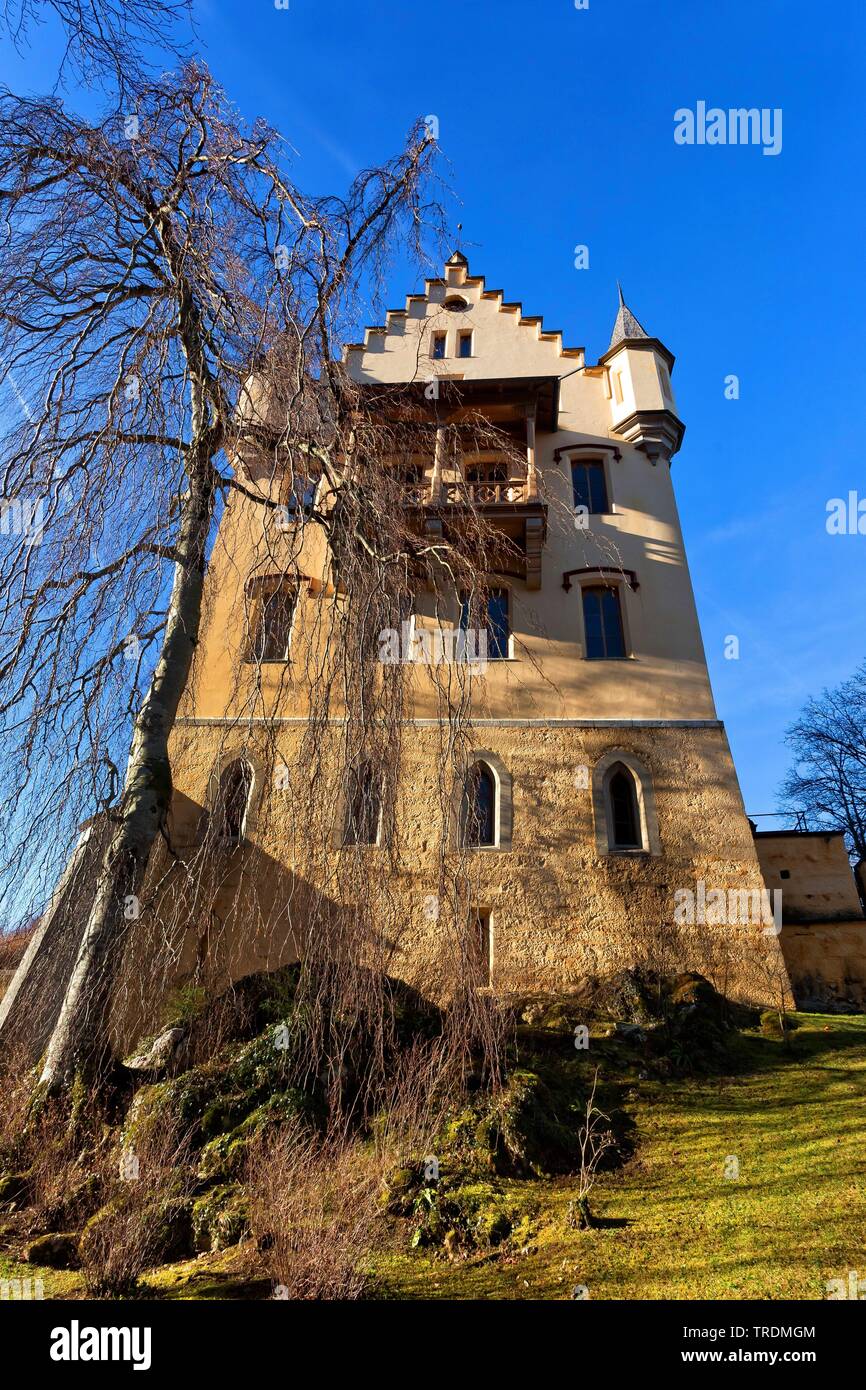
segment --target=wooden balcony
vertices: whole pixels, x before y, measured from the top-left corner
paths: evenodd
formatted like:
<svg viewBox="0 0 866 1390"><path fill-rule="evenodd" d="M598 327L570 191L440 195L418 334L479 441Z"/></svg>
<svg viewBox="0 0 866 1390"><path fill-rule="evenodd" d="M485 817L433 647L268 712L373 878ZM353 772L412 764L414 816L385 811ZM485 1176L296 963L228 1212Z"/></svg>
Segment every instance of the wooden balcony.
<svg viewBox="0 0 866 1390"><path fill-rule="evenodd" d="M434 539L457 534L471 510L485 518L495 553L485 541L485 560L500 573L523 578L530 589L541 586L541 556L547 530L547 507L539 496L536 450L536 429L552 434L558 429L559 379L555 377L527 377L468 380L438 377L436 394L429 395L429 381L418 381L398 387L365 382L364 391L390 419L428 422L436 436L432 457L418 458L416 464L404 471L404 502L420 532ZM454 431L463 428L471 441L473 421L480 416L511 440L514 449L498 458L492 449L473 460L471 451L453 450ZM496 556L495 536L502 537L501 553Z"/></svg>
<svg viewBox="0 0 866 1390"><path fill-rule="evenodd" d="M443 482L441 500L444 505L473 505L477 507L526 505L529 500L529 490L527 478L509 478L502 480L467 482Z"/></svg>
<svg viewBox="0 0 866 1390"><path fill-rule="evenodd" d="M530 476L499 476L496 468L487 470L487 476L471 476L482 471L469 469L469 478L440 477L437 485L435 467L433 477L409 481L403 486L406 506L416 514L419 529L432 539L446 539L462 527L470 509L484 519L493 543L494 560L498 559L498 571L524 579L529 589L539 589L541 584L541 554L547 530L547 507L539 498ZM501 556L495 556L497 535L502 539Z"/></svg>
<svg viewBox="0 0 866 1390"><path fill-rule="evenodd" d="M471 482L463 481L442 482L437 505L452 507L462 507L473 506L477 508L525 506L530 502L527 478L507 478L502 480ZM428 506L433 500L431 482L408 482L403 490L407 504L411 506Z"/></svg>

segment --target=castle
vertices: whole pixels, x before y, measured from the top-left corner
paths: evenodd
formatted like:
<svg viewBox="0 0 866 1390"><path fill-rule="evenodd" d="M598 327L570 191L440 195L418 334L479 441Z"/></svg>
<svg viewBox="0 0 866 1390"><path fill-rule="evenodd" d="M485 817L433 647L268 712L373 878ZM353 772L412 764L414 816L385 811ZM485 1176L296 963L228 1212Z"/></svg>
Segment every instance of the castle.
<svg viewBox="0 0 866 1390"><path fill-rule="evenodd" d="M458 601L444 615L437 595L420 583L398 629L381 633L382 651L410 672L427 661L456 662L465 637L473 705L457 810L444 846L432 830L439 814L442 731L441 687L410 675L397 792L389 813L361 791L359 768L327 797L328 836L298 821L286 799L308 736L311 633L324 603L341 601L325 536L302 522L322 483L314 471L297 481L281 524L265 524L252 492L263 484L249 458L236 461L250 487L227 502L206 581L208 603L196 665L174 734L171 845L175 875L194 860L208 831L221 847L220 867L200 890L204 911L175 913L170 930L173 981L207 980L212 989L296 959L308 949L312 903L343 913L347 857L362 865L361 887L388 881L393 929L381 933L386 971L435 995L444 927L438 907L446 867L458 855L470 864L471 930L481 986L500 994L563 991L649 956L677 970L698 970L735 997L790 1005L793 974L808 980L826 971L840 992L864 989L866 928L840 836L756 836L745 811L724 727L715 710L673 487L672 464L685 435L673 388L674 355L620 302L609 346L596 363L480 278L457 251L438 276L344 351L344 366L364 397L387 413L390 389L409 393L430 425L431 448L402 469L401 506L417 535L437 544L476 516L508 546L501 570L488 575L481 605ZM493 422L509 449L469 446L457 459L447 436L478 416ZM767 890L794 892L796 928L780 932ZM62 913L63 894L87 857L86 844L41 929L44 951ZM24 1006L26 970L0 1011L0 1026ZM320 744L341 738L341 715L333 709L316 736ZM690 896L701 904L698 920L684 921L676 908ZM117 1020L118 1034L130 1038L141 1019Z"/></svg>
<svg viewBox="0 0 866 1390"><path fill-rule="evenodd" d="M685 434L672 388L673 354L620 302L609 347L596 364L475 274L457 252L437 277L344 352L346 370L387 409L387 388L406 385L438 426L431 452L406 472L405 499L421 533L435 540L459 524L469 506L509 540L508 572L491 575L480 626L486 655L466 768L474 819L471 839L473 892L485 981L496 991L562 990L583 976L627 963L642 939L675 938L675 892L703 883L757 905L765 885L723 726L716 715L676 506L670 466ZM231 949L224 968L233 976L271 967L304 947L301 911L276 926L271 902L263 913L259 896L274 863L287 876L297 875L300 827L287 834L274 784L274 750L259 749L243 677L242 609L251 612L263 674L261 700L280 689L279 755L291 769L307 712L302 661L292 659L329 581L327 548L308 542L298 562L304 583L289 582L280 601L279 540L263 540L253 505L235 497L226 513L209 577L213 604L202 642L200 676L179 720L174 763L176 795L191 813L176 820L178 841L193 844L201 806L217 814L220 796L238 807L232 831L256 845L256 910L235 878L221 888L220 923ZM403 866L392 870L377 814L353 813L351 789L338 807L331 851L336 872L347 839L367 844L367 873L392 874L405 929L389 963L391 972L432 989L441 923L435 910L439 849L428 829L435 816L441 711L431 690L419 681L414 689L396 819ZM680 967L720 971L734 991L753 998L773 995L767 972L789 989L771 918L759 912L680 938ZM487 449L454 462L443 442L444 431L474 413L494 421L516 446L507 458ZM444 621L434 597L421 589L408 619L416 644ZM748 965L737 954L746 937L755 951ZM457 610L445 619L458 633L467 616Z"/></svg>

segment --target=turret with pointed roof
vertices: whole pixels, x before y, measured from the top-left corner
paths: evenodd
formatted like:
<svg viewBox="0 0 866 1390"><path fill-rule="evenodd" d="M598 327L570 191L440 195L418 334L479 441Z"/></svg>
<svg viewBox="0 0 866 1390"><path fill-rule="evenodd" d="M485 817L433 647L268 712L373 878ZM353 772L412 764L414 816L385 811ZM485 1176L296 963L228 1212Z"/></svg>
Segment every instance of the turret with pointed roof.
<svg viewBox="0 0 866 1390"><path fill-rule="evenodd" d="M626 340L645 339L650 337L631 311L625 304L621 284L617 280L617 286L619 298L619 308L608 348L608 352Z"/></svg>
<svg viewBox="0 0 866 1390"><path fill-rule="evenodd" d="M598 364L605 368L609 385L613 423L616 431L645 452L655 462L658 457L670 458L678 449L685 429L677 414L670 374L674 365L674 356L658 338L650 335L625 303L621 285L617 282L619 306L609 345Z"/></svg>

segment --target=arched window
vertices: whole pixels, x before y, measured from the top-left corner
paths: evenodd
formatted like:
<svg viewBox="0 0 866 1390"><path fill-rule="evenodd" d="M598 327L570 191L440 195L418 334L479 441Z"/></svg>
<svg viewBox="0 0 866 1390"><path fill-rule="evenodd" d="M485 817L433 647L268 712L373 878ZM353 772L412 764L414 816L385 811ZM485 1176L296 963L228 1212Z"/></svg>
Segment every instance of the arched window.
<svg viewBox="0 0 866 1390"><path fill-rule="evenodd" d="M490 767L482 761L476 761L468 771L464 786L461 823L463 845L470 847L496 846L496 817L497 805L496 780Z"/></svg>
<svg viewBox="0 0 866 1390"><path fill-rule="evenodd" d="M215 819L220 838L235 843L243 839L253 780L253 771L246 759L237 759L226 766L220 776L215 809Z"/></svg>
<svg viewBox="0 0 866 1390"><path fill-rule="evenodd" d="M378 843L382 808L380 783L369 763L364 762L348 770L346 777L344 833L343 838L344 845L374 845Z"/></svg>
<svg viewBox="0 0 866 1390"><path fill-rule="evenodd" d="M644 849L640 812L634 775L623 763L616 763L608 770L605 783L609 846L612 850Z"/></svg>

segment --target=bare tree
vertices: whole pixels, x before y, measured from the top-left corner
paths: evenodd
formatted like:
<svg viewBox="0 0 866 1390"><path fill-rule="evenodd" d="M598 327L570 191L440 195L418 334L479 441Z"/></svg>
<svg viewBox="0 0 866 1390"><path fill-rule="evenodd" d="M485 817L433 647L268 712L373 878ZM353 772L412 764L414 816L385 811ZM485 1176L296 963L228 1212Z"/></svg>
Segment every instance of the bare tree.
<svg viewBox="0 0 866 1390"><path fill-rule="evenodd" d="M580 1158L578 1173L578 1198L574 1219L578 1229L591 1229L595 1223L589 1204L589 1195L597 1180L598 1169L606 1152L615 1145L615 1137L611 1129L602 1128L603 1123L609 1124L609 1118L595 1104L598 1076L598 1067L593 1076L592 1088L586 1102L584 1120L578 1135Z"/></svg>
<svg viewBox="0 0 866 1390"><path fill-rule="evenodd" d="M88 81L96 79L117 90L121 95L129 91L146 65L142 56L144 47L149 45L178 55L177 32L180 20L190 17L190 0L141 0L132 6L121 0L4 0L0 14L0 22L17 48L22 49L30 43L41 25L52 15L60 24L66 41L58 75L61 82L69 69L79 72Z"/></svg>
<svg viewBox="0 0 866 1390"><path fill-rule="evenodd" d="M168 742L198 640L204 575L216 520L227 493L238 488L264 509L280 505L266 490L250 491L232 464L246 449L269 453L281 476L326 440L332 457L355 447L359 426L332 348L356 309L362 276L375 284L385 255L405 233L416 250L434 206L423 201L434 146L418 129L397 160L359 176L346 198L308 199L290 180L276 133L261 125L244 130L204 67L194 66L139 90L134 134L118 115L93 128L53 101L0 100L0 201L4 257L0 285L0 380L21 407L1 446L5 531L12 533L0 576L0 716L16 747L5 810L20 832L7 845L15 895L36 881L33 826L52 833L42 873L56 867L50 849L85 809L107 809L115 826L42 1079L55 1089L77 1068L94 1069L105 1046L105 1016L124 936L128 904L140 893L154 842L164 828L172 790ZM253 369L280 405L278 430L237 406ZM328 532L365 539L349 501L314 517Z"/></svg>
<svg viewBox="0 0 866 1390"><path fill-rule="evenodd" d="M814 827L844 832L851 857L856 861L866 858L866 666L865 662L854 676L807 702L796 721L787 731L786 741L794 756L794 763L781 788L784 806L794 811L804 811Z"/></svg>

